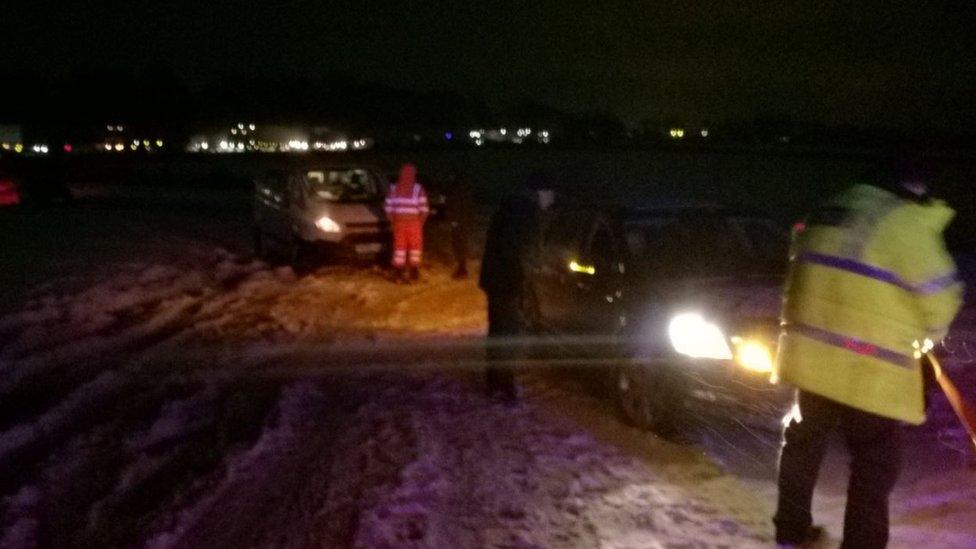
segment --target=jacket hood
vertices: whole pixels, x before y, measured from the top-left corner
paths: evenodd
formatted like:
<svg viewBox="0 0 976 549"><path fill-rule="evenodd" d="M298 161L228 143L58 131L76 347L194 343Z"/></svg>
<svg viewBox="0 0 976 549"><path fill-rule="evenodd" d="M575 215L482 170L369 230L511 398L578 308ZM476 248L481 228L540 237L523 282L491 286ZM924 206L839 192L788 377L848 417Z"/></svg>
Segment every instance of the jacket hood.
<svg viewBox="0 0 976 549"><path fill-rule="evenodd" d="M890 199L894 197L900 198L905 206L913 208L914 218L919 225L942 233L955 216L955 210L942 200L936 199L928 199L920 201L904 198L889 190L865 183L859 183L850 188L843 196L845 201L857 202Z"/></svg>
<svg viewBox="0 0 976 549"><path fill-rule="evenodd" d="M924 213L921 214L921 222L926 224L939 231L944 231L955 216L956 212L942 200L931 200L918 206Z"/></svg>
<svg viewBox="0 0 976 549"><path fill-rule="evenodd" d="M396 185L398 189L404 190L407 189L412 188L416 181L417 171L416 166L410 163L408 163L403 165L400 171L398 180Z"/></svg>

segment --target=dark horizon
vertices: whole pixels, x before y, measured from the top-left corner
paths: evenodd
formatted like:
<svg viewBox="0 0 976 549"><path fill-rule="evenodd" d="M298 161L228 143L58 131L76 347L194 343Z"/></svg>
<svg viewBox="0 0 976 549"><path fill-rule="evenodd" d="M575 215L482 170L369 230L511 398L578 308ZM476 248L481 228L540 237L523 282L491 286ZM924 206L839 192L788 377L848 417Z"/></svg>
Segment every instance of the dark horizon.
<svg viewBox="0 0 976 549"><path fill-rule="evenodd" d="M191 89L209 88L242 77L295 83L338 75L390 89L454 96L504 113L528 100L570 112L605 112L634 127L642 120L669 119L723 122L774 114L806 123L863 127L936 128L949 132L966 132L976 124L976 43L972 4L924 5L870 1L853 6L736 4L663 2L653 6L601 7L579 2L545 2L472 6L416 5L395 10L359 3L345 7L290 2L247 7L218 3L177 8L165 5L132 5L113 8L78 6L8 8L0 27L8 45L0 55L8 99L32 90L18 90L17 79L33 73L51 81L71 81L77 74L134 76L145 80L160 77ZM101 93L111 98L111 87Z"/></svg>

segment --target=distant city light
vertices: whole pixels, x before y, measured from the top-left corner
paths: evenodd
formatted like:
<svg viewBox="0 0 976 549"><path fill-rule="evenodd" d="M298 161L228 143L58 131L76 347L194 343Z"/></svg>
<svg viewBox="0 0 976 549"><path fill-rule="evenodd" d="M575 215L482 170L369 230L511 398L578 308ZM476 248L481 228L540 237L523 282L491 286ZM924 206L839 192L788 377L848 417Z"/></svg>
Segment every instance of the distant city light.
<svg viewBox="0 0 976 549"><path fill-rule="evenodd" d="M449 141L453 140L453 136L454 137L452 132L446 132L444 135L446 140Z"/></svg>
<svg viewBox="0 0 976 549"><path fill-rule="evenodd" d="M669 131L669 135L674 139L679 139L683 138L685 133L683 128L671 128Z"/></svg>
<svg viewBox="0 0 976 549"><path fill-rule="evenodd" d="M700 132L701 137L705 138L709 136L709 130L707 129L702 129Z"/></svg>
<svg viewBox="0 0 976 549"><path fill-rule="evenodd" d="M236 145L237 150L241 151L244 150L245 147L243 142L238 142Z"/></svg>
<svg viewBox="0 0 976 549"><path fill-rule="evenodd" d="M116 125L116 131L121 132L123 131L123 127L122 125L118 125L117 127Z"/></svg>
<svg viewBox="0 0 976 549"><path fill-rule="evenodd" d="M44 144L34 144L31 148L32 152L40 154L45 154L49 152L48 146Z"/></svg>
<svg viewBox="0 0 976 549"><path fill-rule="evenodd" d="M238 131L238 129L234 128L230 130L232 135L237 135Z"/></svg>
<svg viewBox="0 0 976 549"><path fill-rule="evenodd" d="M203 150L208 150L209 148L209 143L205 141L200 143L200 148Z"/></svg>
<svg viewBox="0 0 976 549"><path fill-rule="evenodd" d="M155 142L156 146L161 148L164 144L163 140L159 139L158 138Z"/></svg>
<svg viewBox="0 0 976 549"><path fill-rule="evenodd" d="M112 145L109 143L105 143L104 145L104 149L107 151L111 151L112 149Z"/></svg>
<svg viewBox="0 0 976 549"><path fill-rule="evenodd" d="M114 149L119 152L122 152L124 149L124 145L120 142L115 144Z"/></svg>
<svg viewBox="0 0 976 549"><path fill-rule="evenodd" d="M63 151L66 153L70 153L73 151L73 147L70 143L65 143L63 146Z"/></svg>
<svg viewBox="0 0 976 549"><path fill-rule="evenodd" d="M244 129L244 125L243 123L239 123L237 126L237 128L242 130Z"/></svg>
<svg viewBox="0 0 976 549"><path fill-rule="evenodd" d="M507 129L505 128L501 128L499 131L502 136L503 134L503 136L507 134Z"/></svg>
<svg viewBox="0 0 976 549"><path fill-rule="evenodd" d="M256 129L256 125L252 123L253 124L249 124L249 126L248 126L251 131L254 131Z"/></svg>
<svg viewBox="0 0 976 549"><path fill-rule="evenodd" d="M24 147L22 143L16 143L14 146L14 151L17 153L22 153L24 149Z"/></svg>
<svg viewBox="0 0 976 549"><path fill-rule="evenodd" d="M10 144L6 142L4 142L0 147L2 147L3 150L10 150Z"/></svg>

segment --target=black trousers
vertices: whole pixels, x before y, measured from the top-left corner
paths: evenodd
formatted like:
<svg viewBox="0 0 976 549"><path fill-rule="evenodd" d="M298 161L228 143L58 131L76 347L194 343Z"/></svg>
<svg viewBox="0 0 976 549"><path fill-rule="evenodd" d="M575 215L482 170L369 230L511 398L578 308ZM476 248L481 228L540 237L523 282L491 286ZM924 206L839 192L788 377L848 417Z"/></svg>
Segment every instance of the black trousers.
<svg viewBox="0 0 976 549"><path fill-rule="evenodd" d="M515 396L514 374L511 362L518 359L521 353L518 339L523 332L520 298L516 295L496 295L488 294L488 344L487 351L488 365L486 371L487 388L489 393L499 393L505 396Z"/></svg>
<svg viewBox="0 0 976 549"><path fill-rule="evenodd" d="M837 429L843 437L850 455L850 471L842 548L872 549L886 547L889 531L889 497L899 474L901 455L901 428L899 422L849 407L813 394L800 391L798 397L802 421L794 421L786 428L779 467L779 491L778 506L774 521L777 541L781 543L800 543L812 525L811 507L814 488L827 445L828 434Z"/></svg>

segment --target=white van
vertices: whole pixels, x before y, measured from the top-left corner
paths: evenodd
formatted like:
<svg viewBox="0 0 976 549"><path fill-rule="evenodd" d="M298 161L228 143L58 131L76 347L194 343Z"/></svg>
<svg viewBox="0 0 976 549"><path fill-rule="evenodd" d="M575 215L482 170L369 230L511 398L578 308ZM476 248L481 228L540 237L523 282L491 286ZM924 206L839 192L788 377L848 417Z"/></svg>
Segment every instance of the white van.
<svg viewBox="0 0 976 549"><path fill-rule="evenodd" d="M383 208L386 186L382 181L379 171L369 166L307 166L302 168L272 171L255 181L254 210L254 241L256 254L264 258L278 250L297 268L305 268L317 260L358 259L378 260L389 253L390 232Z"/></svg>

